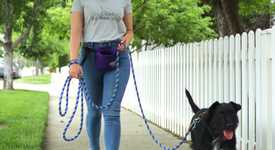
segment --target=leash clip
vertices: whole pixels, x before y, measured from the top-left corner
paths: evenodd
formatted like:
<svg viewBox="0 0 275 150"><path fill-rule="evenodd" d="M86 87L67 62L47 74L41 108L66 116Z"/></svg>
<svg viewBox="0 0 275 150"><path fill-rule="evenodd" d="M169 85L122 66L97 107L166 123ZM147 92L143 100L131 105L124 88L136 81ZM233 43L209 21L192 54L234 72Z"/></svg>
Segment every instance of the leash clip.
<svg viewBox="0 0 275 150"><path fill-rule="evenodd" d="M197 117L199 118L194 119L191 125L191 130L195 129L198 124L200 123L201 119L202 118Z"/></svg>

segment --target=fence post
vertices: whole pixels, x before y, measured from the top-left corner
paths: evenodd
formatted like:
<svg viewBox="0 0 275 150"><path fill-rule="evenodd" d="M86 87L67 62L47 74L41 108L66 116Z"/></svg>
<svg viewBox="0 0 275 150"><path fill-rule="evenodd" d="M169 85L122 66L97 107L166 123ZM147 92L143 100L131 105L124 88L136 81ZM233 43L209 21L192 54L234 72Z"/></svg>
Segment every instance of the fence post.
<svg viewBox="0 0 275 150"><path fill-rule="evenodd" d="M263 142L265 135L264 137L263 126L264 120L262 116L263 115L262 111L263 105L263 70L262 66L263 60L263 53L262 34L262 30L258 29L257 28L256 35L256 92L256 134L256 148L257 150L261 150L264 149Z"/></svg>
<svg viewBox="0 0 275 150"><path fill-rule="evenodd" d="M272 150L275 150L275 76L274 78L275 74L275 59L274 61L275 55L275 41L274 43L275 39L275 26L273 26L272 30L271 34L272 33L271 43L272 57Z"/></svg>

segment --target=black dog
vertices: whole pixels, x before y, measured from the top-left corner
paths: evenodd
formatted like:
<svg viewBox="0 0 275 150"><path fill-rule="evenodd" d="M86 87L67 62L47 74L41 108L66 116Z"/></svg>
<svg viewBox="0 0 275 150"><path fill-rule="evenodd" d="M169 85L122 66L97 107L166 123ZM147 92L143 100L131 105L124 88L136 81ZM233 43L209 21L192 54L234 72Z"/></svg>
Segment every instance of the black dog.
<svg viewBox="0 0 275 150"><path fill-rule="evenodd" d="M192 144L191 146L193 150L236 150L236 142L235 131L238 125L239 120L238 119L237 112L241 109L240 105L233 102L226 103L222 103L216 102L207 109L200 109L194 102L188 90L184 91L192 108L192 110L195 114L192 119L191 124L195 119L199 119L198 123L194 127L191 132Z"/></svg>

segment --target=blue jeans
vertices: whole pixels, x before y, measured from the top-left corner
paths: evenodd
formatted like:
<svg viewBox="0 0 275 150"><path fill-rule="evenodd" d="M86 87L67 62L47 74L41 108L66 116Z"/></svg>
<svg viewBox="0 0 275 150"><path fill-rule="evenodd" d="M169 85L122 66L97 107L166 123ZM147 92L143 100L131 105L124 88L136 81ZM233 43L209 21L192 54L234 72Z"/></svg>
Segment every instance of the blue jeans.
<svg viewBox="0 0 275 150"><path fill-rule="evenodd" d="M118 90L117 95L112 105L107 109L102 111L102 112L93 107L91 100L86 100L87 107L88 111L86 120L86 124L87 132L89 139L89 144L90 150L100 150L100 140L101 119L102 113L104 120L104 132L105 150L119 150L120 138L121 134L120 113L121 103L125 90L129 78L130 70L129 53L128 49L119 53L119 68L120 72L119 86ZM95 68L95 52L91 52L87 53L84 48L81 48L80 60L84 55L85 59L82 65L83 71L83 78L89 93L92 98L93 102L99 105L103 105L107 104L110 100L112 95L113 87L115 76L115 70L107 72L103 72L99 71Z"/></svg>

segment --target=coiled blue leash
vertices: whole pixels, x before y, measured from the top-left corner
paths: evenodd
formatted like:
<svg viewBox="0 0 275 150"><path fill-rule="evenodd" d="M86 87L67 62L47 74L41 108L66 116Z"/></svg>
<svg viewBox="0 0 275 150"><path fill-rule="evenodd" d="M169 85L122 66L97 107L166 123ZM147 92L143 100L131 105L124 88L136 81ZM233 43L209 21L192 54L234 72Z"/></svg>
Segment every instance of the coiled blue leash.
<svg viewBox="0 0 275 150"><path fill-rule="evenodd" d="M82 79L80 81L79 79L79 84L77 94L76 101L75 105L74 110L69 120L64 129L63 134L63 139L66 141L72 141L79 137L80 134L82 130L83 126L83 111L84 113L83 106L83 83L84 83ZM62 89L59 100L59 112L60 116L64 117L67 113L68 111L68 107L69 95L68 97L70 83L72 78L71 77L67 77L67 78ZM74 137L68 138L70 137L66 137L66 134L68 129L71 124L74 117L78 108L79 100L80 97L81 109L80 126L77 133ZM62 99L65 88L66 88L66 105L64 113L62 112L61 107L62 103Z"/></svg>
<svg viewBox="0 0 275 150"><path fill-rule="evenodd" d="M66 124L62 135L64 140L69 142L74 140L78 138L80 136L83 126L83 117L84 113L83 106L83 97L84 93L87 100L92 102L92 107L93 107L100 111L107 109L112 105L116 97L119 85L119 76L120 78L119 71L119 52L117 52L116 62L115 79L112 93L113 92L112 96L110 100L107 104L103 105L98 105L94 103L90 95L89 94L84 81L82 77L81 79L80 77L79 82L77 94L76 101L73 112L69 119L68 123ZM68 110L69 100L69 89L72 78L69 76L68 76L63 86L59 99L59 114L62 118L63 117L67 114ZM78 108L79 103L79 99L81 104L80 121L80 125L76 135L72 137L67 137L66 135L69 128L75 115ZM62 104L63 96L66 89L66 98L65 109L63 113L62 111Z"/></svg>

